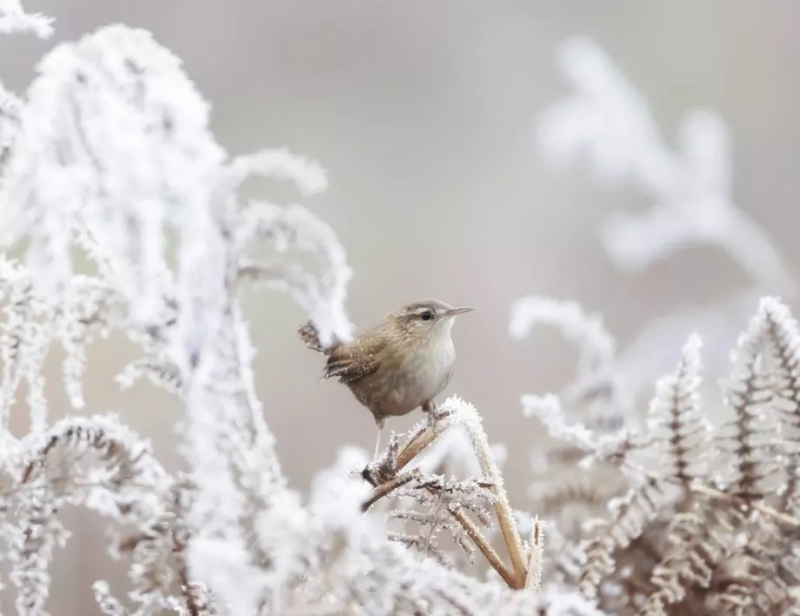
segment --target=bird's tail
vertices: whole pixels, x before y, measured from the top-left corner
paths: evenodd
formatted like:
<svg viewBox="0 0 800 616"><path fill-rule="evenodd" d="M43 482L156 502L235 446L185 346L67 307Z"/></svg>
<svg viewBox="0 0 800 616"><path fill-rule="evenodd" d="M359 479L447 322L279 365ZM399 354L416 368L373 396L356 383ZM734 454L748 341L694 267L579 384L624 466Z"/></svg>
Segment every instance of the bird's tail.
<svg viewBox="0 0 800 616"><path fill-rule="evenodd" d="M328 355L335 347L339 346L339 342L335 341L327 347L323 347L319 339L319 333L317 328L312 321L308 321L297 329L298 333L305 344L310 349L323 354Z"/></svg>

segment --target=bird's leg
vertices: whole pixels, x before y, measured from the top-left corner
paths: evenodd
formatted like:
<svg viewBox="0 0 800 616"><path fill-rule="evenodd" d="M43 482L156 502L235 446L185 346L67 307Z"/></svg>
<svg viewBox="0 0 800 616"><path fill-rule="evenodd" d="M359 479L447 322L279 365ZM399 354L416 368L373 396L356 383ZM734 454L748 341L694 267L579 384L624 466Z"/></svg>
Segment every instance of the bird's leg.
<svg viewBox="0 0 800 616"><path fill-rule="evenodd" d="M438 437L439 435L437 428L437 422L438 418L437 407L433 399L432 399L422 405L422 409L426 416L430 426L435 436Z"/></svg>
<svg viewBox="0 0 800 616"><path fill-rule="evenodd" d="M380 448L382 433L385 423L385 419L381 418L382 419L376 419L377 430L377 436L375 445L375 449L373 457L373 462L377 461Z"/></svg>

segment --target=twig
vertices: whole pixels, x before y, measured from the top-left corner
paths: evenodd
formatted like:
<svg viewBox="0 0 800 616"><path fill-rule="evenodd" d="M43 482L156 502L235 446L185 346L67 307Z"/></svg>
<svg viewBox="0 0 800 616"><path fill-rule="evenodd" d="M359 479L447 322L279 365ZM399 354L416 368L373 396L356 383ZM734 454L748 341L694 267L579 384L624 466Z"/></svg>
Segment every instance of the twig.
<svg viewBox="0 0 800 616"><path fill-rule="evenodd" d="M453 414L448 414L441 418L436 420L432 426L428 426L421 432L415 435L403 448L397 455L396 470L400 471L450 427L454 420Z"/></svg>
<svg viewBox="0 0 800 616"><path fill-rule="evenodd" d="M448 507L449 512L461 525L467 534L472 540L490 564L504 580L510 588L518 588L514 572L508 568L477 526L461 509L455 509Z"/></svg>
<svg viewBox="0 0 800 616"><path fill-rule="evenodd" d="M375 487L371 496L361 506L362 511L366 511L376 502L398 488L414 479L420 478L421 474L420 469L416 468L399 475Z"/></svg>
<svg viewBox="0 0 800 616"><path fill-rule="evenodd" d="M534 520L531 540L530 551L527 568L527 572L524 589L531 591L536 592L540 589L541 583L543 558L542 537L542 523L537 516Z"/></svg>

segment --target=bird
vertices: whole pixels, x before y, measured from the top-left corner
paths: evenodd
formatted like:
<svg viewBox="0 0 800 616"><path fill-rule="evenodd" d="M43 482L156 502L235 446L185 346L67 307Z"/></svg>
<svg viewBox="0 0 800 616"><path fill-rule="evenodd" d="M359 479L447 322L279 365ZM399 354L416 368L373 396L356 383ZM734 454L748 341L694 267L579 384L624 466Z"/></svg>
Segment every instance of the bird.
<svg viewBox="0 0 800 616"><path fill-rule="evenodd" d="M455 352L451 331L456 316L474 310L468 306L455 307L437 299L422 299L404 305L388 313L379 321L349 342L333 341L326 346L321 345L317 328L311 320L298 328L299 335L308 348L328 356L321 380L336 378L348 387L358 401L372 413L378 429L373 459L377 459L383 431L387 417L403 416L420 407L432 419L436 408L434 400L450 382L454 372Z"/></svg>

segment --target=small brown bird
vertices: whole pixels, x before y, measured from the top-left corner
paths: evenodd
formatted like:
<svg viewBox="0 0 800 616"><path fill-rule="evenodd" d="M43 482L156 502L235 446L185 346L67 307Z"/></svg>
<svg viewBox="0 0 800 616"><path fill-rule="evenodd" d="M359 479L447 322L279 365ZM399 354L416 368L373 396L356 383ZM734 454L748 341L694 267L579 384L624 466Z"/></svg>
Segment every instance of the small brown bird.
<svg viewBox="0 0 800 616"><path fill-rule="evenodd" d="M379 452L382 431L387 417L406 415L419 406L427 413L435 410L434 399L447 385L452 377L455 355L451 332L455 316L473 310L469 307L453 307L439 300L427 299L405 305L387 314L383 319L350 342L344 343L336 342L325 348L320 344L316 327L310 321L297 330L308 347L328 356L322 379L338 377L339 381L347 385L361 404L368 408L373 415L378 427L375 455Z"/></svg>

